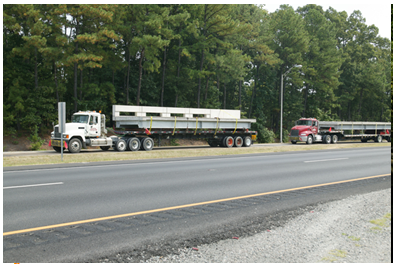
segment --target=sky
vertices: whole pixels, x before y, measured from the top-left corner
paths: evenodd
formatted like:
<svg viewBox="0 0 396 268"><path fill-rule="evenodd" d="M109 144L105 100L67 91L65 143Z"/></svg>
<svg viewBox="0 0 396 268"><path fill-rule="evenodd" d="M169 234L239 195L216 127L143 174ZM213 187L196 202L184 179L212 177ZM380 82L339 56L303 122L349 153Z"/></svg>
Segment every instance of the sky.
<svg viewBox="0 0 396 268"><path fill-rule="evenodd" d="M388 0L366 1L350 1L346 0L342 1L337 0L327 1L320 0L304 1L298 1L278 2L280 1L261 2L270 13L274 12L278 9L280 5L285 4L292 6L294 10L307 4L316 4L322 6L323 10L327 10L330 6L336 10L337 12L346 11L348 16L355 10L361 11L362 15L366 20L366 25L370 25L374 24L379 30L379 35L386 38L391 39L391 5L392 1Z"/></svg>

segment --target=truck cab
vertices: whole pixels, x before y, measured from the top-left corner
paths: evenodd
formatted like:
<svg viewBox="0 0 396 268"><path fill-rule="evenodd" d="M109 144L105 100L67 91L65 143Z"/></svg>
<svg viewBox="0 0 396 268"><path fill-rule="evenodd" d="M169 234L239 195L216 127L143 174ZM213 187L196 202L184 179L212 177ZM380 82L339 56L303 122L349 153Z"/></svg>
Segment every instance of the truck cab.
<svg viewBox="0 0 396 268"><path fill-rule="evenodd" d="M70 123L65 123L66 127L63 134L63 147L68 149L72 153L78 153L83 148L88 148L85 146L108 146L109 149L112 144L112 139L107 137L107 131L105 125L105 115L94 111L80 111L73 114ZM61 150L61 135L59 125L55 125L54 130L51 134L51 145L55 151L60 152Z"/></svg>
<svg viewBox="0 0 396 268"><path fill-rule="evenodd" d="M313 118L302 118L296 121L296 125L292 128L290 134L289 133L290 139L290 141L294 144L298 142L298 141L307 142L305 143L310 144L316 141L321 140L322 136L318 134L319 128L319 122L317 119Z"/></svg>

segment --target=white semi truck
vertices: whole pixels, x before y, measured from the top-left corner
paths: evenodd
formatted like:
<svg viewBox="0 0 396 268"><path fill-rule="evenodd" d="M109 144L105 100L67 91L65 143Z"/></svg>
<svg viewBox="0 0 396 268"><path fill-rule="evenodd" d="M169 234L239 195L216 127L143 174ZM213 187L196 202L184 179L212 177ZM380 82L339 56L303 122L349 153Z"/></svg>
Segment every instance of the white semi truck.
<svg viewBox="0 0 396 268"><path fill-rule="evenodd" d="M56 152L61 152L61 145L71 153L79 153L82 148L86 149L90 146L98 146L105 151L113 148L117 151L136 151L142 149L148 151L153 150L155 137L160 145L160 139L181 139L185 138L192 139L206 139L211 147L221 146L226 147L250 147L257 136L257 131L250 131L251 124L257 121L253 119L241 119L239 110L204 109L163 107L135 106L113 105L113 121L116 125L112 130L115 135L108 137L108 132L105 125L106 119L105 115L95 111L80 111L73 114L70 123L66 123L64 133L59 133L59 125L55 125L51 137L50 145ZM63 134L63 145L61 140Z"/></svg>

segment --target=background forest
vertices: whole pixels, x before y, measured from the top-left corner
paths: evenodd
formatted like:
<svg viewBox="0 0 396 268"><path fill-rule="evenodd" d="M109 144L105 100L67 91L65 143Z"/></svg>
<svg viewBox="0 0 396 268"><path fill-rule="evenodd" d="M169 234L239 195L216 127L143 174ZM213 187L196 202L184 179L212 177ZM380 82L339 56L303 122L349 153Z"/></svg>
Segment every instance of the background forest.
<svg viewBox="0 0 396 268"><path fill-rule="evenodd" d="M113 104L230 109L240 109L244 118L257 118L254 128L260 132L259 138L262 142L271 130L279 134L281 75L292 69L284 78L283 127L285 135L299 117L313 117L323 120L392 121L392 55L390 39L379 37L377 26L366 24L360 10L350 14L330 8L326 11L316 5L307 5L296 10L285 4L270 14L261 5L207 5L203 4L137 5L9 5L3 5L3 129L15 131L52 128L52 122L57 122L57 102L66 102L68 119L73 112L80 110L100 110L107 115L107 126L111 126L111 108ZM300 64L303 68L291 68Z"/></svg>

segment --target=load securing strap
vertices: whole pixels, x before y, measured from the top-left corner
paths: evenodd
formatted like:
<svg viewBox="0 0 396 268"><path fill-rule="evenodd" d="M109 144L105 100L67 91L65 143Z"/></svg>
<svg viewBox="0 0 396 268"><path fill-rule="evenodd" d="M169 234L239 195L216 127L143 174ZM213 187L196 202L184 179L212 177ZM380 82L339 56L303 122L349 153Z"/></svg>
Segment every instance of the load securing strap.
<svg viewBox="0 0 396 268"><path fill-rule="evenodd" d="M217 122L216 129L214 135L215 137L218 129L218 124L219 118L217 118Z"/></svg>
<svg viewBox="0 0 396 268"><path fill-rule="evenodd" d="M151 135L152 122L152 117L151 115L150 126L149 132Z"/></svg>
<svg viewBox="0 0 396 268"><path fill-rule="evenodd" d="M174 135L176 126L176 115L175 118L174 129L172 135Z"/></svg>
<svg viewBox="0 0 396 268"><path fill-rule="evenodd" d="M195 130L194 135L196 135L198 123L198 117L196 117L196 126Z"/></svg>

